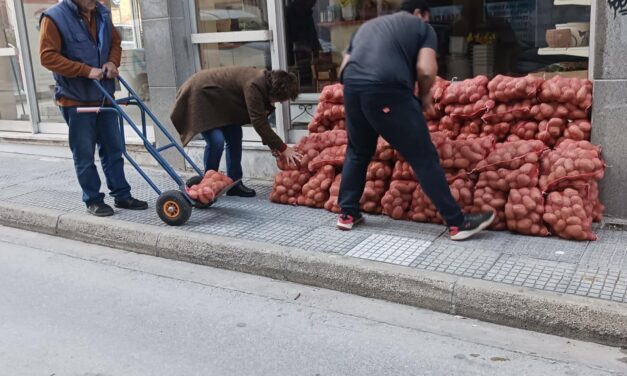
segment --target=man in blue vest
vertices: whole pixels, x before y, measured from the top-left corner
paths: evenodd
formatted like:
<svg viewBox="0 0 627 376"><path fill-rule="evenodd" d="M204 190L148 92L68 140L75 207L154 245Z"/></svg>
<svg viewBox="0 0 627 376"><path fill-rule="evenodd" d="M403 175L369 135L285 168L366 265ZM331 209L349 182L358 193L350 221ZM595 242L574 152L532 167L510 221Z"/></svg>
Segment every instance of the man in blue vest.
<svg viewBox="0 0 627 376"><path fill-rule="evenodd" d="M96 0L65 0L43 12L40 22L40 57L42 65L53 72L55 80L55 99L69 127L69 145L73 154L74 163L77 176L88 212L96 216L109 216L114 214L113 209L104 202L105 195L100 192L101 181L94 162L95 149L97 144L102 167L106 178L107 186L117 208L136 210L143 210L148 207L147 203L131 197L131 188L124 175L123 142L116 113L110 112L77 114L77 106L100 106L106 104L104 97L92 80L99 80L112 96L115 90L114 78L117 77L121 56L121 38L113 27L110 11Z"/></svg>
<svg viewBox="0 0 627 376"><path fill-rule="evenodd" d="M347 121L348 145L339 194L340 215L336 226L342 230L350 230L363 219L360 210L359 202L363 193L368 165L372 158L380 135L402 154L414 170L423 189L447 223L451 240L464 240L486 228L493 222L495 215L493 211L476 214L464 214L452 195L439 160L438 154L432 142L422 111L432 106L429 91L437 75L437 36L429 23L429 5L426 0L403 0L400 12L371 20L362 25L351 40L340 70L343 83ZM419 88L419 99L413 96L416 81Z"/></svg>

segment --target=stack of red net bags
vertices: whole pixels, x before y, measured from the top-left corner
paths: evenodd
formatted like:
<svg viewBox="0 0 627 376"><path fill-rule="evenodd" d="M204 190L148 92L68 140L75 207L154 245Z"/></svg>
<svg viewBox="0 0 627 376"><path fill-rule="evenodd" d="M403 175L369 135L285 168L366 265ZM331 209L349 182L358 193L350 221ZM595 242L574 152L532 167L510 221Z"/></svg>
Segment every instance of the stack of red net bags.
<svg viewBox="0 0 627 376"><path fill-rule="evenodd" d="M453 196L465 212L474 213L493 209L498 216L490 228L537 236L556 235L566 239L593 240L592 222L601 220L604 208L599 199L598 182L602 179L605 167L600 148L589 142L591 126L592 84L587 80L555 76L548 80L533 76L509 77L499 75L491 80L484 76L458 82L451 82L438 78L430 92L435 106L424 114ZM288 166L280 159L277 164L281 170L276 176L271 197L272 202L322 208L339 213L338 197L342 176L341 172L347 145L342 87L338 84L325 87L315 116L309 126L309 133L295 147L305 156L299 166ZM366 185L360 204L363 212L377 214L383 213L395 219L437 223L444 222L421 187L409 163L384 140L380 137L375 155L368 168Z"/></svg>

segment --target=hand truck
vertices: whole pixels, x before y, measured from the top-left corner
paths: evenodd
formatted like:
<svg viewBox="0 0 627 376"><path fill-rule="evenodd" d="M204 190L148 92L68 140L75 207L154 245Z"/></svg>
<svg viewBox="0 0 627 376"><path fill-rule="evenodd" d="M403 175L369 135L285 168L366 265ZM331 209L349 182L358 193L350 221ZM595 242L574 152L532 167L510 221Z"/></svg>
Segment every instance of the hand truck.
<svg viewBox="0 0 627 376"><path fill-rule="evenodd" d="M121 135L123 155L158 195L156 203L156 210L160 219L167 224L173 226L179 226L185 224L191 216L192 208L204 209L216 202L218 198L240 182L239 180L228 186L217 195L211 203L204 204L191 198L187 193L186 189L200 182L203 177L203 173L171 135L168 131L125 80L118 76L119 83L128 91L129 96L119 99L114 99L97 79L93 81L109 103L96 107L77 107L77 113L117 112L118 116L118 124ZM148 152L177 184L178 189L162 192L153 181L127 152L124 135L124 121L126 121L143 142L144 146ZM197 174L184 182L181 177L167 160L160 153L172 148L176 149ZM163 134L170 143L156 148L148 139L146 131L146 115L152 120L154 124ZM123 109L122 105L126 106L131 105L137 106L141 113L141 130Z"/></svg>

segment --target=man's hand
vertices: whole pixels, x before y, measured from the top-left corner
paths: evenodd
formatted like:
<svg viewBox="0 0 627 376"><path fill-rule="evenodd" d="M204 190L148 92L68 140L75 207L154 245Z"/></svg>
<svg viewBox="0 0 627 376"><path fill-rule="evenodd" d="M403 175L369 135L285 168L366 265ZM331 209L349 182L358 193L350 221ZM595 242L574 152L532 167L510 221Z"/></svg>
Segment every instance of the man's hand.
<svg viewBox="0 0 627 376"><path fill-rule="evenodd" d="M105 73L105 78L112 79L117 78L119 74L118 70L114 63L110 62L108 62L103 65L102 69Z"/></svg>
<svg viewBox="0 0 627 376"><path fill-rule="evenodd" d="M433 107L433 103L430 94L426 94L428 95L423 95L421 99L422 107L423 112L428 113L432 113L436 110Z"/></svg>
<svg viewBox="0 0 627 376"><path fill-rule="evenodd" d="M297 152L294 148L288 146L281 154L281 157L284 158L288 165L298 165L303 157L301 153Z"/></svg>
<svg viewBox="0 0 627 376"><path fill-rule="evenodd" d="M94 80L101 80L103 77L103 70L98 68L91 68L88 78Z"/></svg>

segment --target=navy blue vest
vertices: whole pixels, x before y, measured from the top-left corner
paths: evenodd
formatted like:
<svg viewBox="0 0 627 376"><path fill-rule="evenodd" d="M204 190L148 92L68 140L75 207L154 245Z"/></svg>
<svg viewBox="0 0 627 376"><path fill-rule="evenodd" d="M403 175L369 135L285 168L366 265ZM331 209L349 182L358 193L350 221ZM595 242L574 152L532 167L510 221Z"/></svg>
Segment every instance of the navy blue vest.
<svg viewBox="0 0 627 376"><path fill-rule="evenodd" d="M95 11L97 26L97 42L92 39L87 25L81 16L77 5L71 0L64 0L45 11L40 18L40 23L44 16L49 17L55 24L61 36L63 44L61 54L68 59L80 62L95 68L101 68L108 60L111 45L112 33L112 24L109 10L98 2ZM53 72L56 83L55 88L55 99L62 97L76 101L91 102L101 101L105 97L91 80L83 77L69 78ZM116 88L114 80L106 79L101 83L112 96Z"/></svg>

